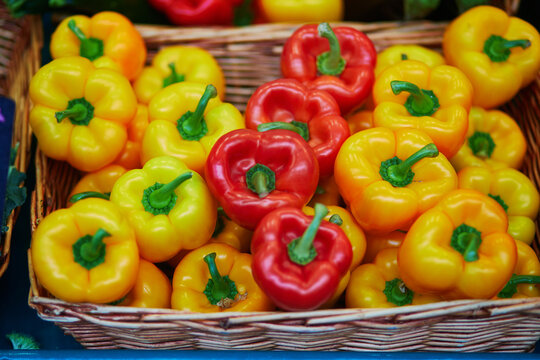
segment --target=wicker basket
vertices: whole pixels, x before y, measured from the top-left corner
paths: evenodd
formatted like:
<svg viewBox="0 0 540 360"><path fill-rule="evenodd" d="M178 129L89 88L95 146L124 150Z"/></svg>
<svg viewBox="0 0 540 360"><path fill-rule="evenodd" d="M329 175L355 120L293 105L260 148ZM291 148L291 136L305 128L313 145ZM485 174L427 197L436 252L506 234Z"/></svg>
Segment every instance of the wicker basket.
<svg viewBox="0 0 540 360"><path fill-rule="evenodd" d="M21 19L15 19L10 16L2 1L0 7L0 95L9 97L16 102L15 118L12 137L13 145L19 143L19 152L15 162L15 165L19 171L26 172L29 163L32 134L28 124L28 116L31 104L27 95L29 82L31 78L40 67L42 40L42 30L41 19L36 16L27 16ZM7 268L9 260L13 225L20 209L16 208L10 216L7 223L9 229L0 239L0 278Z"/></svg>
<svg viewBox="0 0 540 360"><path fill-rule="evenodd" d="M69 303L53 298L39 284L34 274L29 252L29 266L31 281L29 303L43 319L54 322L84 346L93 349L126 348L131 349L322 350L375 351L531 351L540 336L540 298L492 301L464 300L388 309L339 309L304 312L232 313L201 314L164 309L148 309L74 303ZM280 77L279 58L283 43L297 26L273 24L234 29L184 29L148 26L138 27L149 47L150 58L163 44L190 44L206 48L217 58L225 73L227 82L227 100L243 110L252 92L263 83ZM50 160L38 152L36 159L37 190L32 194L32 230L44 216L63 205L71 188L80 175L64 163ZM365 32L373 41L378 51L392 44L420 44L440 50L442 35L446 24L424 22L406 23L346 24ZM540 79L520 93L506 108L527 131L529 144L527 160L523 170L539 185L540 181L539 145L540 139Z"/></svg>

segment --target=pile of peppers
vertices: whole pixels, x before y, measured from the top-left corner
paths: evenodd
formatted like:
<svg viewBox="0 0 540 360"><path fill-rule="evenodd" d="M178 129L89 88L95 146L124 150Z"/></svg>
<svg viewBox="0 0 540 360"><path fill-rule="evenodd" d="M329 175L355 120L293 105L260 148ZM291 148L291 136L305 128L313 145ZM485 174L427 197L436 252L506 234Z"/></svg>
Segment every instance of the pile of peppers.
<svg viewBox="0 0 540 360"><path fill-rule="evenodd" d="M52 159L67 162L82 174L63 207L43 218L33 235L30 254L37 279L54 297L71 302L88 302L118 306L156 307L198 312L241 311L305 311L338 307L381 308L459 299L494 299L540 295L540 261L530 245L535 237L540 198L536 185L520 171L527 148L526 138L514 119L496 108L533 80L540 68L540 38L530 25L491 6L477 6L455 19L444 34L443 55L419 46L392 46L379 53L364 33L347 26L332 27L327 23L301 25L286 41L280 60L283 77L260 85L250 96L244 115L226 100L226 79L218 61L205 49L180 45L163 48L146 67L145 43L127 18L112 12L66 18L57 28L50 44L54 60L40 69L30 83L30 95L34 105L29 119L41 151ZM206 10L228 25L241 1L209 1ZM188 19L188 11L177 2L174 16ZM269 8L265 16L276 16ZM168 1L154 1L159 7Z"/></svg>

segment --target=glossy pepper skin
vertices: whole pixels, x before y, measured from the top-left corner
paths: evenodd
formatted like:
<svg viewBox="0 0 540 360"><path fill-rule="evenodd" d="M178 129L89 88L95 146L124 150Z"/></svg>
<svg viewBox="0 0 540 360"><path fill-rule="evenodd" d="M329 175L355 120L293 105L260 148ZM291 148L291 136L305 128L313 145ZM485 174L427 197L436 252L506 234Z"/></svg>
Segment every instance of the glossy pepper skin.
<svg viewBox="0 0 540 360"><path fill-rule="evenodd" d="M538 285L540 282L540 263L537 255L533 249L528 245L520 241L516 241L517 253L517 262L511 278L502 290L497 294L497 298L502 299L513 298L540 297L540 286Z"/></svg>
<svg viewBox="0 0 540 360"><path fill-rule="evenodd" d="M296 79L311 88L324 90L331 94L338 103L340 107L342 115L345 115L356 107L360 106L370 93L374 80L374 67L376 63L376 52L373 44L365 34L350 27L337 27L333 29L325 22L320 25L305 25L296 30L287 40L282 51L281 62L281 69L284 77Z"/></svg>
<svg viewBox="0 0 540 360"><path fill-rule="evenodd" d="M205 313L213 312L260 311L269 311L274 309L274 305L269 298L256 283L252 274L252 258L250 254L241 253L235 249L225 244L208 244L188 253L176 267L173 278L172 308L181 310Z"/></svg>
<svg viewBox="0 0 540 360"><path fill-rule="evenodd" d="M487 109L496 107L503 104L512 98L520 89L533 81L540 67L540 37L537 30L532 25L521 19L514 17L509 17L503 10L490 6L476 6L455 19L446 29L443 39L443 51L448 64L455 66L462 70L470 80L474 88L473 104Z"/></svg>
<svg viewBox="0 0 540 360"><path fill-rule="evenodd" d="M65 301L74 302L108 303L117 300L129 292L136 280L139 264L139 255L133 231L117 206L109 201L101 199L86 199L78 202L69 209L61 209L53 212L42 220L33 235L31 245L32 264L39 282L54 296Z"/></svg>
<svg viewBox="0 0 540 360"><path fill-rule="evenodd" d="M538 213L540 202L540 196L536 187L528 177L517 170L510 168L493 169L481 167L468 167L461 170L458 174L458 186L459 188L476 190L495 199L501 205L508 215L508 233L516 240L522 241L530 245L534 239L536 230L535 223Z"/></svg>
<svg viewBox="0 0 540 360"><path fill-rule="evenodd" d="M388 248L380 251L375 258L373 263L363 264L356 268L352 273L346 293L345 301L348 308L389 308L408 305L421 305L436 302L442 300L434 295L425 295L414 292L408 288L401 278L397 261L398 253L398 248Z"/></svg>
<svg viewBox="0 0 540 360"><path fill-rule="evenodd" d="M489 299L498 293L511 277L517 260L516 241L506 233L508 224L505 212L496 201L478 191L459 189L448 194L437 205L420 216L410 229L399 249L398 260L401 275L408 288L422 293L439 295L446 299Z"/></svg>
<svg viewBox="0 0 540 360"><path fill-rule="evenodd" d="M444 57L442 55L435 51L425 47L417 45L392 45L378 54L377 59L377 63L375 69L375 76L377 77L386 69L404 60L413 60L421 62L427 65L428 67L433 68L437 66L446 64Z"/></svg>
<svg viewBox="0 0 540 360"><path fill-rule="evenodd" d="M71 201L72 197L77 194L88 192L93 192L101 194L110 194L115 183L127 170L123 167L119 165L110 165L95 172L84 175L73 188L68 196L67 207L70 207L75 201ZM76 200L76 198L72 199Z"/></svg>
<svg viewBox="0 0 540 360"><path fill-rule="evenodd" d="M452 164L457 171L469 166L475 166L495 168L511 167L517 169L521 167L527 148L527 142L523 133L515 120L502 111L496 110L487 110L477 107L472 107L469 116L469 124L466 136L466 140L459 150L450 160Z"/></svg>
<svg viewBox="0 0 540 360"><path fill-rule="evenodd" d="M129 171L116 181L111 194L110 199L122 209L135 232L140 251L141 257L152 262L162 262L171 258L183 249L193 249L201 246L208 242L214 229L216 221L216 205L203 179L179 160L171 157L158 157L147 162L142 169L136 169Z"/></svg>
<svg viewBox="0 0 540 360"><path fill-rule="evenodd" d="M397 230L407 230L418 216L436 204L444 195L457 188L457 175L448 160L440 153L426 134L416 129L402 129L395 131L385 128L373 128L356 133L346 140L341 149L336 160L334 176L340 192L356 220L367 233L382 234Z"/></svg>
<svg viewBox="0 0 540 360"><path fill-rule="evenodd" d="M67 57L54 60L41 68L31 80L29 93L34 105L30 114L30 124L37 139L41 151L50 158L67 161L72 167L85 172L92 172L112 163L124 147L127 137L126 126L136 113L136 99L130 83L123 75L108 69L96 69L88 59L81 57Z"/></svg>
<svg viewBox="0 0 540 360"><path fill-rule="evenodd" d="M155 94L159 92L161 89L173 84L184 81L200 83L206 85L210 84L214 85L221 100L225 98L225 77L216 59L207 51L202 48L191 46L176 45L163 48L158 52L152 60L152 65L143 69L140 75L134 83L133 86L138 99L142 104L148 104Z"/></svg>
<svg viewBox="0 0 540 360"><path fill-rule="evenodd" d="M313 310L324 304L335 292L341 279L349 270L353 254L350 242L341 228L337 225L324 220L328 210L322 204L316 204L314 217L303 214L298 208L282 207L273 211L263 218L255 231L251 246L253 257L252 272L257 283L279 308L290 311Z"/></svg>
<svg viewBox="0 0 540 360"><path fill-rule="evenodd" d="M343 19L344 5L343 0L288 0L284 1L258 0L257 5L261 12L264 20L272 23L281 22L294 23L339 21Z"/></svg>
<svg viewBox="0 0 540 360"><path fill-rule="evenodd" d="M245 113L246 127L250 129L262 131L278 128L289 129L300 134L314 151L319 164L319 173L321 177L330 177L333 172L335 158L342 144L350 134L347 122L340 115L339 106L330 94L324 91L309 88L298 81L293 79L278 79L264 84L257 89L249 99Z"/></svg>
<svg viewBox="0 0 540 360"><path fill-rule="evenodd" d="M341 196L338 189L337 185L333 176L321 179L320 179L317 187L315 193L309 202L308 205L312 207L318 202L324 205L329 206L339 206L342 202Z"/></svg>
<svg viewBox="0 0 540 360"><path fill-rule="evenodd" d="M182 161L190 168L202 175L206 160L209 152L219 138L232 130L244 128L245 122L240 112L231 104L222 102L216 97L217 93L212 85L205 85L198 83L182 82L168 86L155 95L149 105L150 122L142 141L141 159L143 164L152 158L166 155L174 157Z"/></svg>
<svg viewBox="0 0 540 360"><path fill-rule="evenodd" d="M421 62L413 60L404 60L385 70L378 76L373 88L373 96L375 107L373 114L373 125L387 127L392 129L407 128L415 128L426 132L433 140L439 151L449 158L455 154L464 142L468 123L468 116L472 99L472 87L470 82L460 70L454 67L443 65L432 68Z"/></svg>
<svg viewBox="0 0 540 360"><path fill-rule="evenodd" d="M319 177L318 164L313 151L301 136L289 130L273 130L262 132L246 129L239 129L224 135L216 143L210 152L206 165L205 176L209 189L222 206L225 212L234 222L250 230L254 230L261 219L274 209L287 206L300 209L309 202L316 189Z"/></svg>
<svg viewBox="0 0 540 360"><path fill-rule="evenodd" d="M53 59L65 57L80 56L87 58L93 62L96 68L106 68L120 72L129 80L134 80L142 70L145 62L147 53L144 41L129 19L119 13L106 11L95 14L92 18L82 15L69 16L60 23L51 37L50 49Z"/></svg>
<svg viewBox="0 0 540 360"><path fill-rule="evenodd" d="M378 253L384 249L391 248L398 248L401 244L406 236L406 232L400 231L394 231L387 234L379 235L366 235L366 251L363 259L363 263L369 263L373 262Z"/></svg>
<svg viewBox="0 0 540 360"><path fill-rule="evenodd" d="M251 239L253 232L238 225L227 216L221 207L218 210L216 225L210 243L223 243L228 245L243 253L248 253L250 250Z"/></svg>
<svg viewBox="0 0 540 360"><path fill-rule="evenodd" d="M112 163L120 165L129 170L143 167L142 166L141 161L141 143L149 123L148 113L148 109L145 105L139 104L137 107L137 112L127 126L127 140L124 148Z"/></svg>
<svg viewBox="0 0 540 360"><path fill-rule="evenodd" d="M362 111L355 112L351 114L347 118L347 120L351 134L354 134L363 130L369 129L373 127L373 110L360 110Z"/></svg>

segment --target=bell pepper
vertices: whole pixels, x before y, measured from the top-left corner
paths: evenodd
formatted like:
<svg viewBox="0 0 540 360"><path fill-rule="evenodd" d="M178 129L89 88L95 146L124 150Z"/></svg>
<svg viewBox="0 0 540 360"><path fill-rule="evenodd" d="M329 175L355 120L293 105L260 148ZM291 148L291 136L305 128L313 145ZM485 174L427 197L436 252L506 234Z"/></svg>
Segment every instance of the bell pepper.
<svg viewBox="0 0 540 360"><path fill-rule="evenodd" d="M450 160L456 171L458 171L468 166L478 166L494 168L510 167L517 169L521 167L527 148L527 143L524 135L516 121L503 112L496 110L487 111L478 107L472 107L469 116L469 123L465 142L454 156Z"/></svg>
<svg viewBox="0 0 540 360"><path fill-rule="evenodd" d="M517 262L511 278L502 290L497 294L497 298L505 299L510 298L540 297L540 263L534 250L528 245L520 241L516 241L517 253Z"/></svg>
<svg viewBox="0 0 540 360"><path fill-rule="evenodd" d="M34 105L31 111L29 121L33 131L37 138L40 150L48 157L58 160L65 160L76 169L87 172L95 171L111 163L123 149L127 138L126 126L135 114L137 105L135 95L128 80L120 74L107 69L96 69L88 59L80 57L67 57L52 61L40 69L31 80L29 91L30 97Z"/></svg>
<svg viewBox="0 0 540 360"><path fill-rule="evenodd" d="M344 0L284 0L280 1L264 0L258 0L257 4L262 14L263 19L270 23L281 22L291 23L322 22L340 21L343 20L344 4Z"/></svg>
<svg viewBox="0 0 540 360"><path fill-rule="evenodd" d="M384 249L391 248L398 248L401 244L406 235L406 232L400 231L394 231L387 234L379 235L370 235L372 234L366 236L366 251L363 259L363 263L369 263L373 262L378 253Z"/></svg>
<svg viewBox="0 0 540 360"><path fill-rule="evenodd" d="M356 107L360 106L370 93L374 80L374 67L376 63L376 51L372 42L364 33L350 27L337 27L333 29L326 22L319 25L305 25L296 30L287 40L284 46L281 57L281 68L284 78L294 78L311 88L328 91L338 103L340 107L342 115L345 115Z"/></svg>
<svg viewBox="0 0 540 360"><path fill-rule="evenodd" d="M117 165L110 165L95 172L84 175L73 188L68 196L67 207L73 206L71 205L82 198L76 194L91 193L96 196L89 196L92 197L99 197L108 200L113 187L116 181L127 171L124 167ZM89 197L86 194L83 198Z"/></svg>
<svg viewBox="0 0 540 360"><path fill-rule="evenodd" d="M315 204L315 213L313 217L305 215L299 209L287 207L281 207L273 211L263 218L257 227L253 236L251 248L253 256L252 271L256 282L277 306L284 310L291 311L312 310L319 307L329 300L336 290L342 277L349 271L353 255L351 243L341 228L337 225L323 220L328 211L323 204Z"/></svg>
<svg viewBox="0 0 540 360"><path fill-rule="evenodd" d="M144 308L170 308L172 288L170 280L157 266L150 262L140 258L139 271L134 285L130 292L115 305Z"/></svg>
<svg viewBox="0 0 540 360"><path fill-rule="evenodd" d="M101 199L86 199L78 202L68 209L61 209L53 212L42 219L32 236L31 247L31 260L35 274L41 285L57 298L70 302L106 303L119 299L128 293L135 283L139 265L139 254L133 231L117 206L111 202Z"/></svg>
<svg viewBox="0 0 540 360"><path fill-rule="evenodd" d="M334 292L331 298L324 303L320 308L329 308L333 307L347 287L350 279L350 275L353 270L361 264L366 250L366 237L362 229L347 210L338 206L327 206L328 213L323 219L337 225L343 230L351 245L352 251L352 258L349 270L341 279L337 288ZM314 207L305 206L303 209L304 214L311 216L315 216L315 211Z"/></svg>
<svg viewBox="0 0 540 360"><path fill-rule="evenodd" d="M148 104L154 95L161 89L173 84L184 81L201 83L206 85L211 84L216 88L218 95L222 101L225 97L225 80L224 75L217 61L209 52L202 48L191 46L185 46L177 45L163 48L156 54L152 60L152 65L143 69L140 75L134 83L133 86L138 99L142 104Z"/></svg>
<svg viewBox="0 0 540 360"><path fill-rule="evenodd" d="M338 189L337 185L333 176L324 179L320 179L317 187L315 193L307 205L314 207L315 203L319 202L327 206L336 205L334 206L339 206L342 202L341 196Z"/></svg>
<svg viewBox="0 0 540 360"><path fill-rule="evenodd" d="M248 129L240 129L225 134L218 140L208 155L205 171L205 177L209 188L230 218L239 225L253 231L261 219L271 211L278 208L288 206L300 209L309 202L316 189L319 177L318 164L313 151L302 137L294 132L282 129L260 132Z"/></svg>
<svg viewBox="0 0 540 360"><path fill-rule="evenodd" d="M207 313L211 312L264 311L274 310L274 306L269 298L256 283L252 274L252 258L250 254L241 253L235 249L225 244L208 244L188 253L176 267L173 278L172 308L180 310Z"/></svg>
<svg viewBox="0 0 540 360"><path fill-rule="evenodd" d="M495 200L475 190L459 189L448 194L434 207L421 215L411 227L399 249L398 262L401 276L408 288L416 292L440 295L446 299L489 299L498 293L509 280L515 267L517 258L516 241L506 232L508 224L505 212Z"/></svg>
<svg viewBox="0 0 540 360"><path fill-rule="evenodd" d="M249 99L245 113L246 128L262 131L273 129L285 129L294 131L300 134L314 151L319 164L319 173L321 177L332 176L335 158L342 144L350 134L347 122L340 115L340 110L338 105L329 93L315 89L310 89L295 79L278 79L264 84L257 89Z"/></svg>
<svg viewBox="0 0 540 360"><path fill-rule="evenodd" d="M250 250L252 231L244 228L232 221L225 213L222 207L219 206L216 224L210 243L223 243L228 245L243 253L248 253Z"/></svg>
<svg viewBox="0 0 540 360"><path fill-rule="evenodd" d="M363 264L356 268L352 273L346 292L345 300L347 308L389 308L408 305L422 305L443 300L435 295L426 295L415 292L409 289L403 281L401 277L398 265L398 248L388 248L380 251L375 258L373 263Z"/></svg>
<svg viewBox="0 0 540 360"><path fill-rule="evenodd" d="M377 77L386 69L404 60L412 60L419 61L425 64L430 68L433 68L437 66L446 64L444 57L442 55L435 51L425 47L417 45L392 45L378 54L377 59L377 63L375 69L375 76Z"/></svg>
<svg viewBox="0 0 540 360"><path fill-rule="evenodd" d="M205 85L197 83L181 82L167 87L156 94L149 105L150 124L147 128L142 142L141 159L143 164L154 157L167 155L172 156L182 161L191 169L202 175L208 154L218 139L225 134L233 130L245 127L244 119L239 111L231 104L222 102L216 98L216 89L211 85Z"/></svg>
<svg viewBox="0 0 540 360"><path fill-rule="evenodd" d="M443 39L443 51L448 64L455 66L462 70L470 80L474 87L473 104L484 108L493 108L503 104L512 98L520 89L533 81L540 68L540 36L535 27L523 20L509 15L503 10L490 6L476 6L452 21L445 31Z"/></svg>
<svg viewBox="0 0 540 360"><path fill-rule="evenodd" d="M201 246L208 242L214 229L216 221L216 204L203 179L179 160L171 157L158 157L147 162L142 169L131 170L118 179L113 188L109 199L115 203L125 212L129 222L134 229L142 258L152 262L162 262L171 258L183 249L193 249Z"/></svg>
<svg viewBox="0 0 540 360"><path fill-rule="evenodd" d="M505 168L494 170L489 168L479 167L467 167L458 172L458 188L477 190L495 199L502 207L508 215L508 233L516 240L520 240L530 245L534 239L536 230L535 223L538 213L540 202L540 196L536 187L528 177L517 170L510 168Z"/></svg>
<svg viewBox="0 0 540 360"><path fill-rule="evenodd" d="M364 231L369 233L382 234L397 230L407 230L418 216L436 204L444 195L457 188L457 176L449 161L438 150L425 133L414 129L402 129L395 131L385 128L373 128L356 133L346 140L337 156L334 175L336 182L345 201L349 206L353 215Z"/></svg>
<svg viewBox="0 0 540 360"><path fill-rule="evenodd" d="M431 68L427 65L418 61L406 60L400 62L384 71L378 76L373 88L373 95L375 107L373 114L373 125L387 127L392 129L407 128L415 128L426 132L433 140L439 151L449 158L455 154L464 142L468 123L468 114L471 106L472 94L472 87L470 82L462 72L456 68L446 65L442 65Z"/></svg>
<svg viewBox="0 0 540 360"><path fill-rule="evenodd" d="M93 62L96 68L107 68L120 72L130 80L136 79L145 64L147 51L144 41L129 19L120 13L106 11L95 14L92 18L82 15L76 15L65 18L58 26L51 36L50 51L53 59L76 56L82 56Z"/></svg>
<svg viewBox="0 0 540 360"><path fill-rule="evenodd" d="M120 165L129 170L140 168L142 167L141 160L141 144L147 127L149 123L148 114L148 110L145 105L139 104L135 115L127 126L127 140L124 148L113 162L114 163Z"/></svg>
<svg viewBox="0 0 540 360"><path fill-rule="evenodd" d="M351 114L347 118L347 120L351 134L374 127L373 124L373 110L360 110L362 111L355 112Z"/></svg>

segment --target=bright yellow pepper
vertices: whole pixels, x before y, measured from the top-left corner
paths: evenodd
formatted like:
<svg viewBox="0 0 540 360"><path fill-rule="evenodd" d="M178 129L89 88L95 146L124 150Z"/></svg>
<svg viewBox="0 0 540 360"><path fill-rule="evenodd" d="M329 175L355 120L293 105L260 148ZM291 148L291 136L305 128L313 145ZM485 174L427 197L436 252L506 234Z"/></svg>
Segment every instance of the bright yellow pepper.
<svg viewBox="0 0 540 360"><path fill-rule="evenodd" d="M274 309L274 305L259 287L252 276L251 267L252 258L250 254L241 253L226 244L208 244L200 248L192 251L183 258L176 268L173 277L173 290L171 304L174 309L206 313L210 312L263 311L269 311Z"/></svg>
<svg viewBox="0 0 540 360"><path fill-rule="evenodd" d="M401 279L397 260L398 248L388 248L380 251L375 258L373 263L365 264L358 267L352 272L351 279L347 288L345 300L347 308L388 308L407 305L421 305L441 301L441 298L433 295L424 295L410 290Z"/></svg>
<svg viewBox="0 0 540 360"><path fill-rule="evenodd" d="M490 6L476 6L455 19L446 29L443 40L443 52L448 63L457 67L463 71L474 86L473 104L485 108L493 108L503 104L512 98L520 89L533 81L540 68L540 36L535 27L523 20L515 17L511 17L503 10Z"/></svg>
<svg viewBox="0 0 540 360"><path fill-rule="evenodd" d="M347 116L347 120L349 127L351 135L360 131L362 131L373 127L373 110L362 110L357 112L351 114L351 115Z"/></svg>
<svg viewBox="0 0 540 360"><path fill-rule="evenodd" d="M411 227L399 249L398 260L401 277L411 290L422 293L439 295L446 299L490 299L501 290L510 278L517 261L516 241L506 233L508 224L506 214L500 205L493 199L475 190L459 189L448 194L434 207L421 215Z"/></svg>
<svg viewBox="0 0 540 360"><path fill-rule="evenodd" d="M222 101L225 96L225 77L216 59L207 51L198 47L177 45L165 47L158 52L152 60L152 66L144 68L137 80L133 84L135 92L139 101L144 104L149 104L150 100L163 88L176 83L185 81L199 83L206 85L211 84L216 88L219 97Z"/></svg>
<svg viewBox="0 0 540 360"><path fill-rule="evenodd" d="M362 263L369 263L373 262L375 258L380 251L384 249L391 248L398 248L401 244L406 235L406 232L400 231L394 231L388 234L376 235L368 234L366 237L366 245L367 243L366 252Z"/></svg>
<svg viewBox="0 0 540 360"><path fill-rule="evenodd" d="M31 259L34 271L41 285L57 298L70 302L108 303L117 300L127 294L135 283L139 265L139 255L133 231L117 206L109 201L101 199L85 199L76 203L69 209L62 209L52 212L42 220L33 235L31 245Z"/></svg>
<svg viewBox="0 0 540 360"><path fill-rule="evenodd" d="M139 104L137 107L137 112L133 118L127 126L127 140L123 150L120 153L113 163L120 165L129 170L143 167L141 166L141 144L147 127L149 123L148 114L148 110L145 105Z"/></svg>
<svg viewBox="0 0 540 360"><path fill-rule="evenodd" d="M453 166L458 171L468 166L479 166L495 168L509 167L519 169L523 161L526 152L527 144L526 140L518 124L509 116L503 112L496 110L487 111L478 107L472 107L469 116L469 123L466 137L467 139L455 156L450 159Z"/></svg>
<svg viewBox="0 0 540 360"><path fill-rule="evenodd" d="M117 165L110 165L95 172L84 175L77 183L71 191L68 197L68 200L70 199L77 194L89 192L104 194L106 199L106 194L111 192L115 183L127 170L121 166ZM67 206L70 207L77 199L73 198L74 201L68 201Z"/></svg>
<svg viewBox="0 0 540 360"><path fill-rule="evenodd" d="M471 189L479 191L493 198L501 205L508 215L508 233L515 239L531 244L534 239L536 230L535 223L538 213L540 201L540 196L538 191L530 179L525 175L517 170L510 168L504 168L496 170L480 167L468 167L461 170L458 174L458 188Z"/></svg>
<svg viewBox="0 0 540 360"><path fill-rule="evenodd" d="M516 241L517 251L517 262L512 277L502 290L497 294L497 298L515 298L536 297L540 297L540 263L537 255L533 249L528 245L522 242Z"/></svg>
<svg viewBox="0 0 540 360"><path fill-rule="evenodd" d="M377 63L375 69L375 76L377 76L386 69L404 60L415 60L424 63L430 67L433 68L437 66L446 64L444 57L442 55L435 51L419 45L393 45L380 52L377 56Z"/></svg>
<svg viewBox="0 0 540 360"><path fill-rule="evenodd" d="M216 96L215 88L211 85L206 86L198 83L183 82L167 86L155 95L149 105L150 123L145 133L142 144L141 157L143 164L153 157L167 155L175 157L184 162L190 168L202 175L207 156L216 141L223 135L235 129L245 128L245 122L241 113L231 104L221 102Z"/></svg>
<svg viewBox="0 0 540 360"><path fill-rule="evenodd" d="M146 46L141 36L128 18L120 13L106 11L95 14L92 18L82 15L69 16L61 22L51 36L50 49L53 59L76 56L82 56L93 62L96 68L107 68L121 73L130 80L134 80L140 73L146 60Z"/></svg>
<svg viewBox="0 0 540 360"><path fill-rule="evenodd" d="M223 243L228 245L243 253L250 253L250 248L251 240L253 232L237 224L228 217L223 210L224 209L219 206L216 224L210 243Z"/></svg>
<svg viewBox="0 0 540 360"><path fill-rule="evenodd" d="M331 176L326 178L320 179L315 193L310 201L308 205L314 207L316 203L321 203L327 206L333 206L331 205L339 206L341 203L341 197L337 185L333 176Z"/></svg>
<svg viewBox="0 0 540 360"><path fill-rule="evenodd" d="M217 210L215 201L201 176L191 170L179 160L171 157L158 157L147 162L142 169L136 169L129 171L117 180L111 192L110 200L118 205L125 213L135 232L141 255L145 259L152 262L161 262L170 259L183 249L193 249L201 246L208 242L215 227Z"/></svg>
<svg viewBox="0 0 540 360"><path fill-rule="evenodd" d="M279 1L269 0L257 0L257 8L261 11L264 21L269 22L288 22L297 23L312 22L316 23L323 22L339 21L343 19L344 5L343 0L283 0Z"/></svg>
<svg viewBox="0 0 540 360"><path fill-rule="evenodd" d="M468 123L468 114L471 106L472 96L472 85L465 75L457 68L446 65L442 65L432 68L421 62L413 60L404 60L386 69L377 77L373 89L373 96L375 107L373 114L373 125L387 127L392 129L407 128L414 128L422 130L430 136L440 152L449 158L455 154L464 142Z"/></svg>
<svg viewBox="0 0 540 360"><path fill-rule="evenodd" d="M150 262L140 258L139 270L135 284L131 290L117 305L122 306L126 306L148 308L170 308L172 289L171 281L157 266Z"/></svg>
<svg viewBox="0 0 540 360"><path fill-rule="evenodd" d="M46 156L58 160L64 160L74 167L85 172L95 171L111 163L123 149L127 138L126 126L135 114L137 105L135 95L128 80L122 74L106 69L96 69L88 59L80 57L65 57L51 62L40 69L31 80L29 94L34 105L30 114L30 125L37 138L39 147Z"/></svg>

